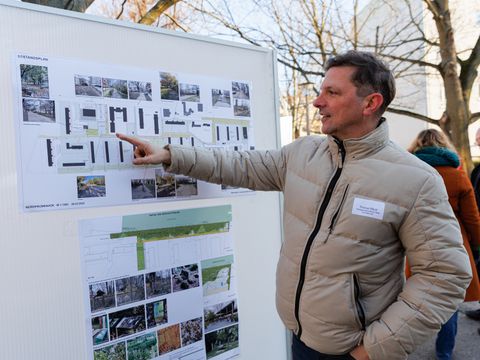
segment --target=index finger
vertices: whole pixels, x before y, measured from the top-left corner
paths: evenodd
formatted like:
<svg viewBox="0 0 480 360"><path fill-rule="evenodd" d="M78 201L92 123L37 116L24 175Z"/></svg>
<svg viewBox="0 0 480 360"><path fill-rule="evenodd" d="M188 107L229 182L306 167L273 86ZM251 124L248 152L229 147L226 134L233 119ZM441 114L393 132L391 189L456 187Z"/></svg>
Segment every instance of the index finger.
<svg viewBox="0 0 480 360"><path fill-rule="evenodd" d="M130 136L124 134L118 133L116 133L116 136L120 139L128 142L136 146L142 145L146 142L136 137Z"/></svg>

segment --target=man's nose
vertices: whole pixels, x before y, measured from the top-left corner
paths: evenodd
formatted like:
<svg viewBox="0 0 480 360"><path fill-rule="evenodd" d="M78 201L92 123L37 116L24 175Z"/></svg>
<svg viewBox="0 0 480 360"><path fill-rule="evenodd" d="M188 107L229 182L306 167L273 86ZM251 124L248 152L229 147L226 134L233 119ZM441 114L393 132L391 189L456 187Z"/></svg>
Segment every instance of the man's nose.
<svg viewBox="0 0 480 360"><path fill-rule="evenodd" d="M313 106L317 108L321 108L325 106L323 96L321 92L315 99L313 102Z"/></svg>

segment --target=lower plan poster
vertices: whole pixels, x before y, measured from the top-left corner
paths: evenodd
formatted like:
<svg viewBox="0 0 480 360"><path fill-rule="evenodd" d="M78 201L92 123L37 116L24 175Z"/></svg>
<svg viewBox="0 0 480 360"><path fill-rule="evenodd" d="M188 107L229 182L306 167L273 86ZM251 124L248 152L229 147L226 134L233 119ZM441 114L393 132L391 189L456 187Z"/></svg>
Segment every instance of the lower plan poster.
<svg viewBox="0 0 480 360"><path fill-rule="evenodd" d="M227 359L239 355L239 327L235 277L235 267L233 250L231 208L229 205L145 214L80 220L79 228L82 257L87 330L87 354L91 360L134 360L165 359L174 360Z"/></svg>

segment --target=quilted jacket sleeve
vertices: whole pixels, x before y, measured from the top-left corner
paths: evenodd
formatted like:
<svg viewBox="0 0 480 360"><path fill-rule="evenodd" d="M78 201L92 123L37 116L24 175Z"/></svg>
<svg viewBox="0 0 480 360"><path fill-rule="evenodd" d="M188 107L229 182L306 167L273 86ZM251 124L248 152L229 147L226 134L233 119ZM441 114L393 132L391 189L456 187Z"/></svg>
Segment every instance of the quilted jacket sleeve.
<svg viewBox="0 0 480 360"><path fill-rule="evenodd" d="M405 249L412 273L395 302L389 306L379 319L367 327L364 339L364 344L371 360L390 359L388 360L404 359L419 345L434 335L456 310L458 306L464 299L465 291L471 279L471 270L467 254L462 244L462 239L459 227L449 203L442 179L438 176L429 176L421 187L415 202L399 229L399 236Z"/></svg>
<svg viewBox="0 0 480 360"><path fill-rule="evenodd" d="M171 164L166 170L175 173L179 173L208 182L265 191L270 190L282 191L284 186L284 182L286 167L284 150L258 151L226 151L218 149L190 148L186 147L169 145L167 148L170 150L172 159Z"/></svg>

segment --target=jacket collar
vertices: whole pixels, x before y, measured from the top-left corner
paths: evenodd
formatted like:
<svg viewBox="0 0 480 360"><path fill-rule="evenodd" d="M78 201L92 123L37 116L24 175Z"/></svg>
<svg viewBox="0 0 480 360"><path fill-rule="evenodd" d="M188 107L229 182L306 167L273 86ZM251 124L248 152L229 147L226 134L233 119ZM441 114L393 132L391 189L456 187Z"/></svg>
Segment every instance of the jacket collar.
<svg viewBox="0 0 480 360"><path fill-rule="evenodd" d="M360 138L349 139L342 142L346 151L346 156L345 160L354 159L360 159L370 155L376 152L387 145L389 141L388 126L384 118L382 116L379 126L371 132ZM339 151L338 140L331 136L328 136L328 145L334 159L339 159Z"/></svg>

